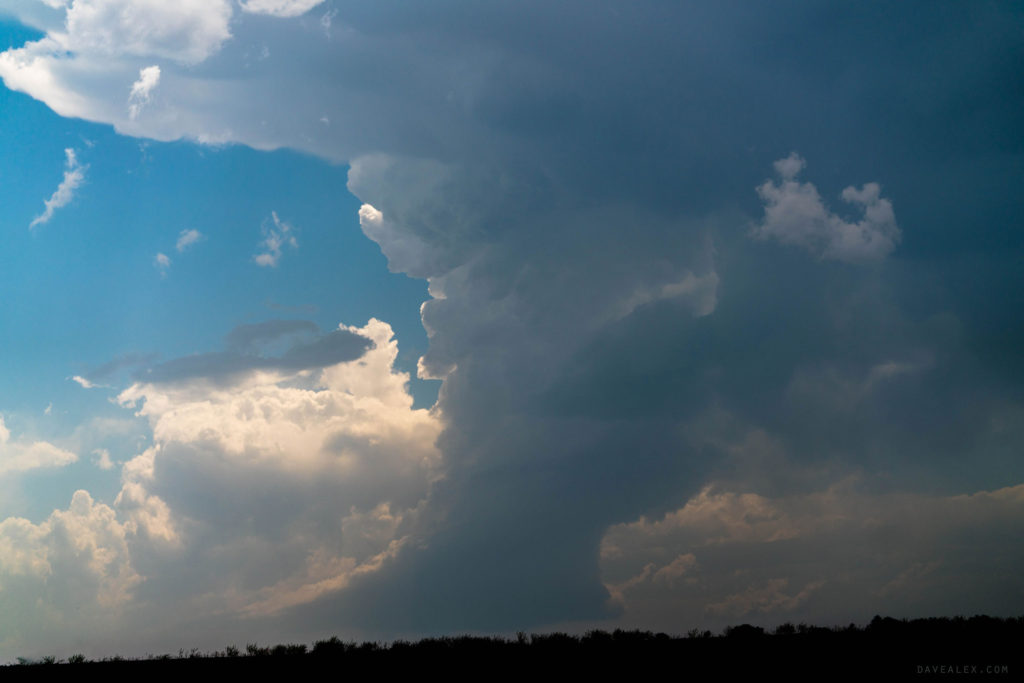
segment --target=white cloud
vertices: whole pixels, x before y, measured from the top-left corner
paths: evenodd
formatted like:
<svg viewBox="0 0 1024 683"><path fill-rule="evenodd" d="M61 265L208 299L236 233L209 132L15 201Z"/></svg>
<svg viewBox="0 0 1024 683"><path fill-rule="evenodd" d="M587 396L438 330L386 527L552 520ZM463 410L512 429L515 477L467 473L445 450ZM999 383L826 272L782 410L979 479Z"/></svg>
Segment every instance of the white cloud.
<svg viewBox="0 0 1024 683"><path fill-rule="evenodd" d="M201 240L204 236L201 232L195 229L186 229L181 231L181 232L176 243L176 248L179 253L183 252L189 247Z"/></svg>
<svg viewBox="0 0 1024 683"><path fill-rule="evenodd" d="M102 448L93 450L94 459L94 463L100 470L112 470L114 466L113 460L112 462L109 451Z"/></svg>
<svg viewBox="0 0 1024 683"><path fill-rule="evenodd" d="M852 186L842 190L841 199L863 211L863 218L856 222L850 222L831 212L824 204L815 186L810 183L801 183L796 179L806 162L794 152L786 158L776 161L774 166L782 181L777 184L770 179L756 189L765 204L765 217L753 232L754 236L763 239L771 239L801 247L822 259L838 260L850 263L867 263L881 260L894 250L901 237L901 232L896 222L891 202L881 197L881 189L877 183L867 183L859 190Z"/></svg>
<svg viewBox="0 0 1024 683"><path fill-rule="evenodd" d="M151 422L153 445L123 465L121 490L112 506L94 502L85 491L76 492L69 511L57 511L41 525L14 518L0 521L0 611L32 606L32 621L0 620L0 657L47 631L46 647L58 651L81 638L83 621L95 620L91 647L122 652L126 642L174 643L194 624L219 623L205 647L223 646L223 639L250 637L251 622L236 619L270 615L347 590L355 580L375 574L401 554L419 529L424 502L441 474L440 455L435 444L441 428L437 413L412 407L407 374L394 369L399 350L390 325L371 319L365 326L340 329L371 339L374 345L359 358L309 372L267 373L242 386L224 389L199 381L160 386L137 383L121 393L118 400ZM96 466L106 469L116 466L105 448L92 450ZM0 421L1 452L11 444ZM228 622L237 624L237 633L223 630ZM146 593L137 601L135 592L144 586ZM162 619L151 619L155 608Z"/></svg>
<svg viewBox="0 0 1024 683"><path fill-rule="evenodd" d="M373 319L361 328L343 328L371 339L375 345L361 357L310 373L261 374L242 386L222 390L200 380L163 386L135 384L118 396L123 405L134 406L152 425L154 446L124 465L123 487L116 504L133 536L140 539L140 557L160 546L186 548L195 561L219 562L222 556L237 558L230 577L190 568L189 594L177 596L204 613L220 610L244 614L267 614L343 589L353 577L373 572L398 552L416 525L417 512L439 472L439 455L434 445L441 427L435 414L414 408L406 387L409 377L393 369L398 350L390 325ZM176 583L181 568L173 563L146 577L149 584Z"/></svg>
<svg viewBox="0 0 1024 683"><path fill-rule="evenodd" d="M129 115L132 120L136 119L144 106L149 102L153 91L159 83L161 71L158 65L151 65L140 70L138 80L133 83L131 89L129 97Z"/></svg>
<svg viewBox="0 0 1024 683"><path fill-rule="evenodd" d="M154 259L154 264L162 276L166 276L167 271L171 265L171 261L169 257L163 253L158 253Z"/></svg>
<svg viewBox="0 0 1024 683"><path fill-rule="evenodd" d="M95 384L86 378L78 375L76 375L69 378L84 388L89 389L93 388L100 385Z"/></svg>
<svg viewBox="0 0 1024 683"><path fill-rule="evenodd" d="M56 468L63 467L77 461L79 457L71 452L44 441L34 441L12 440L10 432L6 426L3 417L0 415L0 476L10 473L23 472L43 468Z"/></svg>
<svg viewBox="0 0 1024 683"><path fill-rule="evenodd" d="M66 33L54 35L64 49L80 54L94 54L107 56L126 55L145 57L161 57L189 64L199 63L218 50L231 36L229 22L233 11L229 0L180 0L170 3L159 0L74 0L68 8L66 18Z"/></svg>
<svg viewBox="0 0 1024 683"><path fill-rule="evenodd" d="M282 248L286 246L297 248L298 244L293 232L293 227L286 222L280 220L276 212L272 212L272 226L265 221L262 228L265 239L259 245L264 251L255 255L254 260L258 265L268 267L276 267L282 255Z"/></svg>
<svg viewBox="0 0 1024 683"><path fill-rule="evenodd" d="M45 210L30 223L30 230L38 225L47 223L52 217L56 209L63 207L72 201L75 190L79 188L84 181L88 166L80 164L73 149L67 148L65 152L65 169L63 180L50 198L44 202Z"/></svg>
<svg viewBox="0 0 1024 683"><path fill-rule="evenodd" d="M22 518L0 519L0 614L18 617L0 619L0 646L5 657L28 650L70 651L80 643L82 633L94 633L114 626L140 580L130 561L125 527L117 521L115 511L108 506L94 501L85 490L75 491L67 510L56 510L39 525Z"/></svg>
<svg viewBox="0 0 1024 683"><path fill-rule="evenodd" d="M424 270L424 261L429 259L429 248L414 234L404 233L385 219L382 213L370 204L363 204L358 213L360 226L364 234L379 245L388 258L389 271L396 272L418 273Z"/></svg>
<svg viewBox="0 0 1024 683"><path fill-rule="evenodd" d="M321 4L325 0L240 0L240 7L246 12L270 15L280 17L294 17L303 14Z"/></svg>
<svg viewBox="0 0 1024 683"><path fill-rule="evenodd" d="M200 121L187 105L197 94L216 88L197 82L182 87L182 73L187 81L196 75L190 70L218 51L231 36L230 23L234 9L231 0L183 0L175 3L156 0L73 0L65 10L38 12L25 4L10 9L19 19L47 33L42 39L0 53L0 75L6 85L47 103L61 115L112 123L119 131L165 139L180 137L183 126L191 139L220 134L219 128ZM150 102L157 81L165 96ZM126 84L133 84L127 108L124 101ZM157 72L154 62L164 61ZM56 15L64 20L55 23ZM145 106L146 116L139 115Z"/></svg>

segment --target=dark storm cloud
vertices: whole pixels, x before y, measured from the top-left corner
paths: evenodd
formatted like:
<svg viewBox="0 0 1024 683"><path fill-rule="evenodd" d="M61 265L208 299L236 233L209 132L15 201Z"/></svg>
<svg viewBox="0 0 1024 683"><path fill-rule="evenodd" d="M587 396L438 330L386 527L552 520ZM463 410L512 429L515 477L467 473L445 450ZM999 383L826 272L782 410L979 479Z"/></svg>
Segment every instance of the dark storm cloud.
<svg viewBox="0 0 1024 683"><path fill-rule="evenodd" d="M598 566L599 545L609 527L680 508L710 480L773 496L821 489L835 479L860 472L868 489L959 493L1020 484L1024 379L1024 294L1023 91L1024 9L1006 3L456 2L335 2L338 39L310 40L310 24L241 22L231 28L240 46L270 41L273 56L258 77L231 80L234 55L222 53L195 67L194 78L217 78L223 89L175 89L176 80L194 77L167 66L165 99L198 111L197 117L153 117L130 131L165 138L230 130L234 139L262 148L289 146L350 164L349 189L369 206L360 213L363 231L380 245L394 270L430 280L432 298L421 310L431 340L421 368L445 380L438 399L444 474L432 487L413 544L333 597L296 612L292 623L331 629L340 623L389 635L468 629L511 629L615 615ZM296 369L362 353L360 339L324 337L269 359L238 350L300 330L277 324L240 333L239 349L172 361L154 369L147 382L206 377L219 381L258 368ZM818 198L780 222L769 211L808 187L781 188L773 165L795 152L807 162L799 183L812 183ZM757 586L731 586L732 595L754 599L764 587L794 599L816 579L800 574L788 586L765 574ZM888 238L869 258L853 258L829 229ZM872 558L848 547L824 572ZM722 552L711 565L743 571L743 554ZM1017 554L997 554L1002 575L1020 577ZM774 445L764 453L744 445L753 434ZM886 200L893 214L867 220Z"/></svg>
<svg viewBox="0 0 1024 683"><path fill-rule="evenodd" d="M1001 5L775 5L631 3L543 10L529 3L508 14L491 6L459 14L458 28L440 25L441 11L414 30L381 7L349 15L358 28L409 37L407 51L488 47L497 57L462 111L467 142L481 126L493 135L474 149L445 145L437 168L402 158L355 161L349 187L384 216L366 229L403 270L430 278L440 297L422 309L432 342L423 366L447 376L440 401L448 426L440 442L450 471L432 498L440 521L425 546L345 595L323 617L355 613L384 629L512 628L609 614L595 561L597 540L610 524L679 507L711 476L745 489L778 493L827 485L829 478L867 471L871 486L955 491L1017 484L1024 472L1006 445L1021 437L992 432L996 416L1013 414L1021 399L1019 355L974 322L981 316L1021 347L1019 315L1021 232L1007 230L1024 206L1005 178L1020 177L1021 129L1011 122L1024 107L1024 92L1005 88L1007 74L1022 67L1021 13ZM773 176L773 164L795 150L808 161L804 176L845 226L861 218L843 207L843 189L877 183L904 235L871 264L837 263L750 237L766 210L757 189ZM734 452L735 440L758 429L778 440L783 460L756 462ZM688 273L696 279L717 276L712 312L684 285ZM396 143L388 151L421 156L425 150ZM967 287L942 281L954 273Z"/></svg>

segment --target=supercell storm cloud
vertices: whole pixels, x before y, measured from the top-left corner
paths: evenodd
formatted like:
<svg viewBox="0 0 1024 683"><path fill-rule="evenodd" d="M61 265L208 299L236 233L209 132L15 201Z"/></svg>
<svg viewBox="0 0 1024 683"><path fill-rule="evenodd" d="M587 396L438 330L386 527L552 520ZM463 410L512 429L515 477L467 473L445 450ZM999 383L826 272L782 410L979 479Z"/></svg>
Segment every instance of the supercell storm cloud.
<svg viewBox="0 0 1024 683"><path fill-rule="evenodd" d="M453 632L632 626L677 632L732 623L861 622L880 612L901 616L1019 613L1024 606L1024 491L1024 312L1021 94L1024 12L1005 3L457 2L24 0L0 3L8 49L0 54L9 155L0 178L15 267L0 277L17 306L0 309L11 371L38 389L0 392L0 654L162 649L265 638L296 639L339 633L389 638ZM91 465L99 449L116 459L110 470Z"/></svg>

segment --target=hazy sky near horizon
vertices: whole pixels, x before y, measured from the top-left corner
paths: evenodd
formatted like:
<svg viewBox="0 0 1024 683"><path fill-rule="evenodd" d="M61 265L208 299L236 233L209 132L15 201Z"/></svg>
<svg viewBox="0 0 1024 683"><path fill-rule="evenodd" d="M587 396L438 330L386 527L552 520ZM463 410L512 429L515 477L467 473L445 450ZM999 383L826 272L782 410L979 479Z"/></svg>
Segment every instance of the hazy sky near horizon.
<svg viewBox="0 0 1024 683"><path fill-rule="evenodd" d="M1024 128L1024 10L1008 2L901 2L352 2L340 0L0 0L0 225L5 237L0 278L0 657L127 654L332 636L391 638L454 632L636 627L676 632L738 623L862 623L877 613L901 616L1024 613Z"/></svg>

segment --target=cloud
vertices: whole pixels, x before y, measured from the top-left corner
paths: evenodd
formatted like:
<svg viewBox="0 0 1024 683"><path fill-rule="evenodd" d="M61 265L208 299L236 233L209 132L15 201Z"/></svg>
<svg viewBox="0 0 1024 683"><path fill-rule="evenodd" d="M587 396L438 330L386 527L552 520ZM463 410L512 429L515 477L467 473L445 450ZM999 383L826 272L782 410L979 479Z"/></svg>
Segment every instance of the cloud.
<svg viewBox="0 0 1024 683"><path fill-rule="evenodd" d="M0 520L0 612L6 615L19 615L17 619L0 619L0 643L6 654L23 649L40 649L37 641L47 642L45 647L68 651L80 644L81 633L108 630L117 620L141 580L131 563L125 526L117 521L115 510L94 500L85 490L75 491L67 510L56 510L40 524L16 517ZM55 631L52 617L60 613L61 628Z"/></svg>
<svg viewBox="0 0 1024 683"><path fill-rule="evenodd" d="M100 469L105 471L113 469L114 464L110 457L110 454L108 450L100 448L93 451L95 457L94 460L95 465Z"/></svg>
<svg viewBox="0 0 1024 683"><path fill-rule="evenodd" d="M195 229L186 229L181 231L181 232L176 243L176 248L179 253L183 253L188 248L200 241L204 237L202 233Z"/></svg>
<svg viewBox="0 0 1024 683"><path fill-rule="evenodd" d="M239 3L243 11L258 14L265 14L280 17L293 17L301 15L323 3L323 0L243 0Z"/></svg>
<svg viewBox="0 0 1024 683"><path fill-rule="evenodd" d="M71 379L85 388L91 388L95 386L101 386L100 382L107 382L115 377L121 370L154 362L159 354L134 352L126 352L115 357L109 361L90 370L82 376L75 376Z"/></svg>
<svg viewBox="0 0 1024 683"><path fill-rule="evenodd" d="M338 13L338 9L331 9L323 14L320 19L320 23L326 35L330 38L332 23Z"/></svg>
<svg viewBox="0 0 1024 683"><path fill-rule="evenodd" d="M158 65L153 65L140 70L138 80L133 83L131 89L129 99L129 115L132 120L136 119L143 108L150 100L151 94L158 84L160 79L160 69Z"/></svg>
<svg viewBox="0 0 1024 683"><path fill-rule="evenodd" d="M807 163L794 152L788 157L775 162L775 169L782 179L779 184L769 180L757 188L758 194L765 203L765 217L753 232L754 236L761 239L775 239L782 243L802 247L819 258L855 263L868 263L882 260L892 252L901 239L901 232L896 222L891 202L881 197L881 187L876 183L867 183L859 190L852 186L843 190L840 198L861 210L864 216L859 222L848 222L827 209L813 184L797 182L796 177Z"/></svg>
<svg viewBox="0 0 1024 683"><path fill-rule="evenodd" d="M60 468L75 462L79 459L76 454L58 447L48 442L40 441L27 442L23 440L12 440L10 432L6 426L2 416L0 416L0 476L44 468Z"/></svg>
<svg viewBox="0 0 1024 683"><path fill-rule="evenodd" d="M65 206L71 202L75 192L83 184L88 166L80 164L73 149L67 148L65 152L66 161L63 179L50 198L44 202L45 206L44 212L32 220L29 227L33 229L38 225L48 223L56 210Z"/></svg>
<svg viewBox="0 0 1024 683"><path fill-rule="evenodd" d="M33 639L45 630L49 636L40 642L51 651L78 649L84 621L94 623L91 645L101 652L117 643L120 651L150 648L175 640L185 628L211 643L250 637L263 619L350 589L353 581L379 572L403 552L421 523L423 502L442 473L435 442L441 427L435 412L413 408L407 374L394 370L398 347L389 324L374 320L361 327L341 326L334 332L371 342L365 354L323 367L304 385L268 375L239 388L195 382L186 393L180 387L138 382L121 393L118 399L151 423L153 445L123 464L121 489L112 506L93 501L85 491L76 492L69 511L57 511L41 525L15 518L0 521L0 605L7 614L17 606L32 607L33 620L0 623L0 648L34 655ZM93 450L98 467L115 464L103 448ZM268 336L250 328L232 337L265 340ZM295 354L304 362L318 347ZM157 608L164 617L153 621L150 610Z"/></svg>
<svg viewBox="0 0 1024 683"><path fill-rule="evenodd" d="M99 386L88 379L78 375L74 375L70 379L86 389L90 389Z"/></svg>
<svg viewBox="0 0 1024 683"><path fill-rule="evenodd" d="M809 402L813 402L839 410L853 410L871 400L873 394L884 391L894 383L898 385L901 380L911 378L916 374L926 372L935 362L927 353L918 353L916 358L912 356L898 360L884 360L858 372L850 373L843 372L832 366L809 366L801 368L795 373L787 390L790 395Z"/></svg>
<svg viewBox="0 0 1024 683"><path fill-rule="evenodd" d="M362 230L380 245L392 269L428 279L431 297L420 310L431 343L420 364L419 376L445 378L438 404L447 426L440 442L451 474L430 499L430 511L443 518L473 520L473 524L441 526L391 569L367 579L330 609L358 615L372 626L403 629L511 628L566 619L606 618L606 590L599 580L592 539L640 497L651 479L677 480L687 462L652 455L671 451L676 429L670 422L620 413L608 421L555 408L556 386L578 372L600 379L606 367L592 368L578 356L612 329L639 336L651 318L670 318L685 330L717 315L717 271L708 232L714 220L667 215L642 206L603 202L548 210L543 201L521 202L537 189L532 178L473 164L457 165L414 158L374 155L351 162L349 189L364 201L359 213ZM635 368L642 353L630 348L609 363ZM415 581L428 581L438 589L431 595L414 589ZM634 478L625 473L632 466L644 468L645 476ZM628 402L638 395L628 388L619 395ZM569 504L557 492L575 491ZM638 455L627 464L626 452Z"/></svg>
<svg viewBox="0 0 1024 683"><path fill-rule="evenodd" d="M73 0L68 7L66 17L66 33L53 35L62 48L76 54L156 56L191 64L199 63L217 51L231 36L229 24L232 12L231 3L226 0L186 0L169 4L153 0ZM159 75L158 71L149 73L154 86ZM148 78L140 74L140 82Z"/></svg>
<svg viewBox="0 0 1024 683"><path fill-rule="evenodd" d="M262 323L237 327L227 335L226 342L231 350L198 354L174 359L137 372L136 379L151 384L165 384L205 382L226 386L254 380L254 376L260 373L291 375L358 359L373 345L370 339L350 329L340 329L322 335L309 333L320 332L315 325L306 321L267 321ZM280 355L262 355L263 348L275 341L290 338L292 342ZM297 340L294 336L297 332L302 333Z"/></svg>
<svg viewBox="0 0 1024 683"><path fill-rule="evenodd" d="M825 581L812 582L803 587L797 594L793 595L783 592L789 582L785 579L773 579L766 582L763 586L746 588L743 592L727 596L721 602L708 605L707 610L710 614L725 615L735 618L746 617L754 613L780 613L791 612L805 602L819 589L824 585Z"/></svg>
<svg viewBox="0 0 1024 683"><path fill-rule="evenodd" d="M166 276L166 274L171 265L171 261L169 257L162 253L158 253L154 259L154 264L162 276Z"/></svg>
<svg viewBox="0 0 1024 683"><path fill-rule="evenodd" d="M602 563L611 596L624 610L625 623L726 625L740 619L754 619L766 625L796 620L824 624L837 613L852 621L866 621L873 613L908 615L937 612L949 614L974 609L993 614L1008 613L999 596L1019 589L1020 581L1014 569L1022 554L1004 542L1024 524L1024 485L957 496L867 492L853 480L844 480L821 491L775 497L705 488L681 508L656 519L644 518L609 528L602 542ZM684 577L685 581L657 582L665 572ZM962 550L951 555L945 550L953 542Z"/></svg>
<svg viewBox="0 0 1024 683"><path fill-rule="evenodd" d="M437 474L438 455L434 445L439 427L436 417L426 410L414 410L406 386L409 377L392 369L398 351L389 325L372 319L366 326L338 328L346 337L372 340L372 347L358 359L339 360L320 371L311 389L298 388L270 379L225 391L215 385L195 385L189 394L152 383L139 383L124 391L118 399L151 421L155 446L125 465L125 482L117 507L141 537L183 544L196 559L157 567L146 581L152 585L179 585L184 576L188 593L178 597L190 604L203 594L221 596L197 609L266 615L344 588L352 577L374 572L385 559L395 555L414 526L418 508ZM230 574L218 576L201 565L232 557ZM182 488L181 482L195 478L194 485Z"/></svg>
<svg viewBox="0 0 1024 683"><path fill-rule="evenodd" d="M149 584L155 596L177 571L181 613L214 594L227 615L292 607L276 625L331 631L343 626L383 634L518 628L616 618L608 587L651 571L627 596L627 615L646 584L677 592L717 571L720 578L694 613L716 617L773 604L834 618L820 601L835 595L826 568L791 573L767 558L761 574L741 551L809 540L803 558L829 537L823 532L792 536L772 519L726 524L720 518L749 500L713 499L725 511L702 522L722 542L644 558L611 579L596 558L607 529L685 508L712 480L737 497L756 492L771 513L779 500L820 492L839 475L872 470L894 490L941 498L951 491L996 491L1022 482L1018 358L978 351L1009 343L1018 307L1000 305L1019 255L1001 228L1020 202L1006 186L1020 142L1020 94L1006 91L1020 16L1002 7L953 11L899 42L887 39L909 16L848 7L821 15L802 5L737 14L712 3L637 2L628 12L571 2L556 13L549 3L455 3L427 12L384 1L336 6L346 40L325 40L319 22L278 20L239 11L188 66L189 42L145 45L145 50L63 49L64 23L17 8L46 38L0 54L0 74L8 87L40 99L60 114L101 121L133 136L294 148L350 167L348 188L360 199L359 223L396 271L427 280L431 297L420 310L430 341L419 375L444 379L429 426L440 437L430 469L444 478L413 477L400 505L387 493L361 499L356 514L278 462L285 457L359 463L388 432L349 424L338 438L300 425L374 407L316 385L320 377L360 367L357 361L309 374L244 370L246 381L226 387L193 374L177 384L139 382L124 398L142 398L160 441L127 469L120 505L143 557L166 574ZM884 173L887 195L871 182L841 195L854 217L825 203L795 154L776 163L777 177L751 193L779 145L813 151L822 184ZM904 225L929 225L928 235L885 269L823 268L805 255L854 263L878 262L894 250L900 235L889 197L898 197ZM161 93L134 122L124 108L124 90L143 67L160 62ZM921 558L861 576L861 596L902 576L940 576ZM272 331L223 352L281 359L295 342ZM273 266L294 237L273 215L256 258ZM223 573L153 559L201 548L216 548ZM361 550L338 552L338 519L348 519ZM748 234L756 234L800 249L761 249ZM274 58L258 62L245 57L265 45ZM857 508L851 529L872 516L872 509ZM773 542L749 540L767 530L784 534ZM987 576L990 566L980 562L963 577ZM320 511L293 516L297 499Z"/></svg>
<svg viewBox="0 0 1024 683"><path fill-rule="evenodd" d="M389 268L393 272L405 272L415 276L427 272L430 268L423 262L429 259L428 247L414 235L404 234L384 218L383 214L370 204L363 204L358 212L360 227L366 236L381 246L383 252L387 255Z"/></svg>
<svg viewBox="0 0 1024 683"><path fill-rule="evenodd" d="M250 353L284 338L317 336L320 331L318 326L311 321L303 320L289 320L275 319L256 323L239 325L232 329L225 337L225 343L228 348L243 353Z"/></svg>
<svg viewBox="0 0 1024 683"><path fill-rule="evenodd" d="M252 258L259 266L276 267L282 255L282 247L287 246L297 248L298 244L293 232L293 226L279 219L276 212L272 212L273 225L268 225L266 220L261 228L265 237L264 241L259 244L265 251L257 254Z"/></svg>

